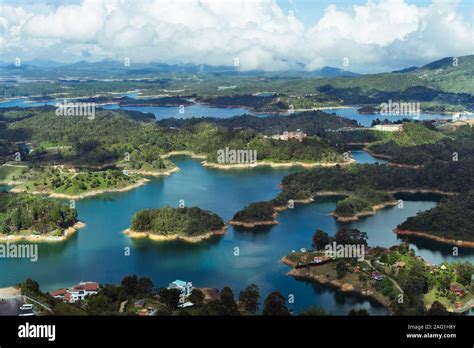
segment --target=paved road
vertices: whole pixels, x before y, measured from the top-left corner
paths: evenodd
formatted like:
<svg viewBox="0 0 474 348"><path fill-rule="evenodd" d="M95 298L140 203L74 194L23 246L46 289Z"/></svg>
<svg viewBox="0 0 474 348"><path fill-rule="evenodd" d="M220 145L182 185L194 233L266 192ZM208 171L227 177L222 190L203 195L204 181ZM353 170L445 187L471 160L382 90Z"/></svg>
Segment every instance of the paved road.
<svg viewBox="0 0 474 348"><path fill-rule="evenodd" d="M20 296L16 296L14 297L4 298L3 301L0 297L0 315L3 316L17 316L22 312L24 312L19 309L24 303L23 298Z"/></svg>

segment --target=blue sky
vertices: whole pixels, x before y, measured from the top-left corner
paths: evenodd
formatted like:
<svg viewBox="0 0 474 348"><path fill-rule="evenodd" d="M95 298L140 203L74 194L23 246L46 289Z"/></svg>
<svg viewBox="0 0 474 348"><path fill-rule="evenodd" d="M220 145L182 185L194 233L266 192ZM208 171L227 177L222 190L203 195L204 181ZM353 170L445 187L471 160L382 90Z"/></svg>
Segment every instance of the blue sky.
<svg viewBox="0 0 474 348"><path fill-rule="evenodd" d="M0 36L1 60L13 60L18 57L24 60L47 59L65 62L73 62L81 60L128 59L132 62L159 62L175 64L183 63L217 65L234 65L236 61L241 70L259 69L270 70L302 69L315 70L327 65L359 72L389 71L430 62L444 57L474 54L474 4L472 0L453 1L443 0L335 0L231 0L116 0L1 0L2 4L0 15Z"/></svg>
<svg viewBox="0 0 474 348"><path fill-rule="evenodd" d="M333 4L342 9L349 9L354 5L364 5L368 0L338 0L334 1L328 0L277 0L277 2L282 9L286 12L293 10L296 17L297 17L308 26L313 24L322 17L324 11L329 5ZM461 0L458 5L460 15L464 16L466 20L474 21L473 12L474 0ZM425 7L430 5L432 1L430 0L406 0L405 3ZM456 2L452 0L444 0L447 2Z"/></svg>

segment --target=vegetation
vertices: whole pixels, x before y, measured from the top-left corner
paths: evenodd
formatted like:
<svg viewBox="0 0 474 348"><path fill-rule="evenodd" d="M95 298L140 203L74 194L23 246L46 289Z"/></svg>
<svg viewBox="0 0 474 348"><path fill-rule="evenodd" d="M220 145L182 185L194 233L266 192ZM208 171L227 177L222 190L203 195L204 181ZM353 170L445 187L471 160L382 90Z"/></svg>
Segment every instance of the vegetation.
<svg viewBox="0 0 474 348"><path fill-rule="evenodd" d="M62 235L64 230L74 225L77 221L77 214L76 210L68 207L56 201L29 194L19 194L7 192L0 192L0 234L17 234L23 231L28 231L28 233Z"/></svg>
<svg viewBox="0 0 474 348"><path fill-rule="evenodd" d="M122 171L116 170L97 171L85 170L77 172L73 170L71 171L64 168L58 168L50 167L48 168L39 168L33 171L33 176L31 180L17 186L16 188L36 192L64 194L68 196L74 196L83 194L92 191L124 189L131 185L136 184L143 178L139 175L135 174L126 174Z"/></svg>
<svg viewBox="0 0 474 348"><path fill-rule="evenodd" d="M136 232L150 232L154 234L166 236L176 235L181 236L195 236L205 234L211 231L220 230L225 226L224 222L219 216L208 211L203 210L197 207L192 207L174 208L167 206L159 209L145 209L134 214L132 220L131 229Z"/></svg>
<svg viewBox="0 0 474 348"><path fill-rule="evenodd" d="M266 201L261 201L263 202L258 202L252 203L247 206L243 209L235 213L232 219L234 221L249 223L256 223L264 221L274 221L275 215L275 210L271 203Z"/></svg>
<svg viewBox="0 0 474 348"><path fill-rule="evenodd" d="M420 212L414 217L410 217L404 222L397 227L397 229L421 232L431 235L455 240L474 241L474 232L472 224L474 220L474 191L469 192L443 199L436 207L426 211Z"/></svg>
<svg viewBox="0 0 474 348"><path fill-rule="evenodd" d="M390 202L396 201L392 194L382 191L376 191L372 189L362 189L344 199L337 202L335 212L334 212L337 217L354 217L360 214L366 213L370 213L374 212L374 207L378 206L382 206Z"/></svg>

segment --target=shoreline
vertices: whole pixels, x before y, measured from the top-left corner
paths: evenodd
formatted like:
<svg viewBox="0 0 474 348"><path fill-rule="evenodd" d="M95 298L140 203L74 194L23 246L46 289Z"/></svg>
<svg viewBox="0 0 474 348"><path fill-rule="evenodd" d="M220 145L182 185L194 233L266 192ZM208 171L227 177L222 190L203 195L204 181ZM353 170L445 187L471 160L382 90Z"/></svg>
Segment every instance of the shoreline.
<svg viewBox="0 0 474 348"><path fill-rule="evenodd" d="M149 179L144 178L139 180L139 181L135 183L122 188L106 189L89 191L76 195L72 195L68 194L58 193L47 191L28 191L24 189L20 189L16 188L11 189L10 192L16 193L20 193L24 192L37 195L46 195L51 198L68 199L82 199L103 194L108 193L125 192L136 188L141 186L150 181Z"/></svg>
<svg viewBox="0 0 474 348"><path fill-rule="evenodd" d="M23 235L0 235L0 242L16 242L20 241L37 242L60 242L65 241L80 230L86 226L86 224L80 221L78 221L72 226L64 230L62 236L40 235L33 234Z"/></svg>
<svg viewBox="0 0 474 348"><path fill-rule="evenodd" d="M168 176L176 172L180 171L180 168L176 166L172 167L174 168L164 170L162 171L148 171L142 170L128 169L124 167L120 167L128 171L129 173L134 174L139 174L143 176L159 177L164 176Z"/></svg>
<svg viewBox="0 0 474 348"><path fill-rule="evenodd" d="M205 159L208 157L205 155L200 155L188 150L181 150L179 151L172 151L165 154L161 155L161 158L164 159L175 156L190 156L191 158L200 159Z"/></svg>
<svg viewBox="0 0 474 348"><path fill-rule="evenodd" d="M457 246L470 248L474 248L474 242L469 241L457 240L438 236L423 232L408 230L403 230L396 228L392 231L399 236L414 236L419 237L425 239L433 240L440 243Z"/></svg>
<svg viewBox="0 0 474 348"><path fill-rule="evenodd" d="M178 240L187 242L192 243L197 243L211 238L215 236L221 236L225 234L227 229L227 224L222 229L218 230L209 231L204 234L196 236L181 236L176 234L172 235L159 235L152 232L146 231L142 232L134 231L130 229L126 229L126 230L122 232L132 239L138 239L147 238L151 240L160 242L163 241L169 241Z"/></svg>
<svg viewBox="0 0 474 348"><path fill-rule="evenodd" d="M278 217L278 213L276 210L272 215L273 220L264 220L252 222L247 222L235 220L230 220L228 223L233 226L237 226L245 228L254 228L264 226L271 226L279 224L279 223L276 219L277 215Z"/></svg>
<svg viewBox="0 0 474 348"><path fill-rule="evenodd" d="M239 164L221 164L204 161L200 163L205 167L227 170L230 169L242 169L253 168L257 167L268 166L272 168L282 168L293 167L297 166L305 168L324 167L333 167L339 165L348 165L356 162L352 159L345 162L308 162L297 162L299 161L291 162L262 162Z"/></svg>
<svg viewBox="0 0 474 348"><path fill-rule="evenodd" d="M296 264L288 259L285 255L280 261L285 264L293 268L288 273L286 274L297 279L305 280L311 282L320 284L325 286L329 286L335 288L340 291L346 293L352 293L358 296L372 300L383 306L387 310L389 315L391 315L392 311L390 307L390 302L374 296L374 292L369 290L367 291L356 288L351 284L342 282L338 280L333 279L329 280L322 275L318 275L308 274L307 269L298 269L294 268Z"/></svg>
<svg viewBox="0 0 474 348"><path fill-rule="evenodd" d="M362 211L350 216L343 216L339 215L335 212L328 214L334 217L335 217L338 222L350 222L357 221L362 217L372 216L377 214L379 210L383 209L389 206L394 206L398 204L398 201L392 201L384 203L378 204L372 206L370 211Z"/></svg>

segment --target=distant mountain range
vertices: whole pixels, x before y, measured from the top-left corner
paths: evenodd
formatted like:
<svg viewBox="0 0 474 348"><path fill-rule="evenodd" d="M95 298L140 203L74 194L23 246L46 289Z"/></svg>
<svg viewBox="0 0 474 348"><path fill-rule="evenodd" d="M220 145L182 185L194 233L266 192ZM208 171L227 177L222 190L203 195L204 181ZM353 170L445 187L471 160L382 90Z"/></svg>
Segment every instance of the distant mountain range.
<svg viewBox="0 0 474 348"><path fill-rule="evenodd" d="M236 68L227 66L193 65L194 64L173 65L158 63L135 63L126 68L123 62L107 59L98 62L80 61L71 64L57 62L50 60L35 60L24 62L18 67L10 62L0 61L0 74L4 75L21 74L24 76L35 77L43 76L47 77L74 76L80 77L85 76L97 77L101 76L108 77L145 77L159 73L186 73L190 74L205 73L210 73L224 75L237 75L242 74L248 76L265 76L269 77L273 76L286 77L325 77L348 76L359 76L359 74L349 71L333 67L324 67L321 69L313 71L295 70L273 72L269 72L260 70L246 71L241 71Z"/></svg>

